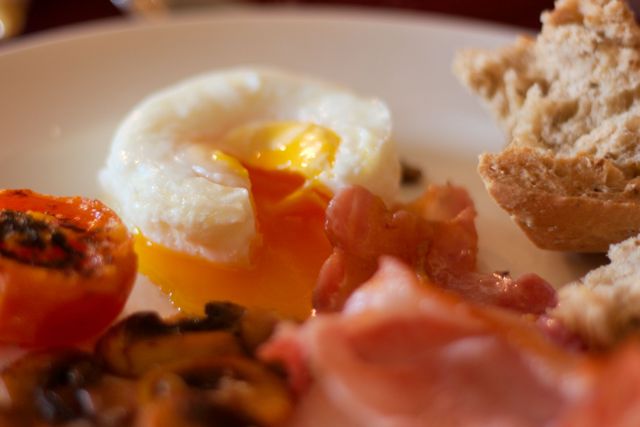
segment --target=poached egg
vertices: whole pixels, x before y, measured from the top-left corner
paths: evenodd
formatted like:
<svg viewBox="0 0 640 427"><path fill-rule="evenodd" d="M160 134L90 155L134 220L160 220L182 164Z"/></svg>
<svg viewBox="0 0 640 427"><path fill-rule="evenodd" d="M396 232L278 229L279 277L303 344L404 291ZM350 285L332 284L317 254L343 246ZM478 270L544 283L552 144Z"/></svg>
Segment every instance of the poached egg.
<svg viewBox="0 0 640 427"><path fill-rule="evenodd" d="M229 300L249 306L260 306L297 318L305 318L311 311L311 292L321 266L332 250L323 230L325 208L334 193L343 187L357 184L391 202L398 193L400 166L391 132L391 117L388 109L381 100L360 97L338 86L268 68L240 68L214 72L188 80L154 94L135 107L117 130L100 181L122 218L137 231L136 244L141 271L168 293L175 304L185 312L200 313L208 300Z"/></svg>

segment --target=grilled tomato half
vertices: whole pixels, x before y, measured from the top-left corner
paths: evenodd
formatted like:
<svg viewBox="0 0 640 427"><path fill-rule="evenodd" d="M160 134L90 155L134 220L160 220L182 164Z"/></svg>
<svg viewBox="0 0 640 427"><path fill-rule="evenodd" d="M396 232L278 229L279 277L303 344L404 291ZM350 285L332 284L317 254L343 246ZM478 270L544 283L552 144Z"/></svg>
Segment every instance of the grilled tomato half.
<svg viewBox="0 0 640 427"><path fill-rule="evenodd" d="M1 190L0 195L0 342L11 343L32 347L45 347L82 342L96 336L112 322L122 309L131 290L136 274L136 260L132 239L124 225L114 212L99 201L76 197L58 197L43 195L27 190Z"/></svg>

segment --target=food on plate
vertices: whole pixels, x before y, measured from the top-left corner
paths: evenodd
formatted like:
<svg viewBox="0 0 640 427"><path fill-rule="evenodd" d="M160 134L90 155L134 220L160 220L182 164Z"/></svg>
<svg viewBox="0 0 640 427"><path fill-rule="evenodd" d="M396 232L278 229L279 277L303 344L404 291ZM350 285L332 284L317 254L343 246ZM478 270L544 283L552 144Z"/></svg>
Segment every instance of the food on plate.
<svg viewBox="0 0 640 427"><path fill-rule="evenodd" d="M69 348L30 353L5 368L0 374L0 387L3 391L0 407L0 424L6 426L84 425L97 427L242 426L273 427L281 425L290 415L293 404L292 396L282 378L253 356L255 348L269 338L274 324L273 319L263 312L246 309L229 303L215 302L207 306L207 317L183 317L171 320L161 320L152 313L133 314L110 328L98 344L94 353Z"/></svg>
<svg viewBox="0 0 640 427"><path fill-rule="evenodd" d="M558 292L558 305L550 311L550 315L561 322L568 329L576 333L592 348L609 348L622 340L628 335L637 332L640 315L640 269L640 237L633 237L611 247L608 253L611 263L589 272L584 278L564 286Z"/></svg>
<svg viewBox="0 0 640 427"><path fill-rule="evenodd" d="M603 426L618 427L628 427L636 425L640 415L640 362L640 350L636 341L618 348L613 355L608 358L604 366L600 365L597 377L588 395L582 399L564 415L558 425L562 427L599 427Z"/></svg>
<svg viewBox="0 0 640 427"><path fill-rule="evenodd" d="M481 155L479 171L490 193L537 245L544 248L587 252L604 251L613 243L627 240L608 249L611 264L591 272L584 278L560 289L557 306L550 311L550 316L578 335L589 347L610 347L634 330L638 315L635 264L639 252L635 236L640 230L640 201L638 188L640 157L640 104L636 97L640 84L640 30L629 7L621 0L559 0L554 11L543 14L543 30L536 40L522 36L514 45L495 52L473 50L462 52L458 57L454 68L463 82L486 100L511 141L502 153Z"/></svg>
<svg viewBox="0 0 640 427"><path fill-rule="evenodd" d="M142 380L140 388L143 405L140 410L136 427L149 427L198 426L202 425L275 427L281 425L290 414L293 405L291 397L283 381L275 374L258 362L244 358L220 358L193 359L176 363L148 373Z"/></svg>
<svg viewBox="0 0 640 427"><path fill-rule="evenodd" d="M399 186L400 165L391 136L390 112L380 100L360 98L343 88L267 68L245 68L220 71L192 79L155 94L136 107L120 126L113 141L110 154L100 176L103 186L126 222L139 230L136 247L139 254L141 271L168 293L177 306L187 312L199 312L207 301L219 299L268 308L301 319L311 312L310 294L320 268L331 249L323 230L325 207L335 191L349 185L358 184L388 201L394 200Z"/></svg>
<svg viewBox="0 0 640 427"><path fill-rule="evenodd" d="M66 425L83 420L90 425L105 427L125 426L130 422L135 406L136 389L133 382L106 374L95 356L83 351L72 349L62 349L32 353L20 359L0 372L0 382L3 392L2 404L0 408L0 422L6 427L31 427L53 425Z"/></svg>
<svg viewBox="0 0 640 427"><path fill-rule="evenodd" d="M534 274L529 274L513 280L506 271L489 274L477 272L476 258L478 250L477 235L474 222L476 213L473 203L465 189L451 185L431 185L420 198L411 203L394 209L387 208L383 200L361 187L351 187L340 191L332 200L327 209L326 233L334 248L332 254L323 265L314 294L314 307L320 311L339 311L350 294L375 273L380 256L394 256L408 264L421 277L445 289L461 294L468 300L505 307L526 313L540 314L556 304L556 292L546 281Z"/></svg>
<svg viewBox="0 0 640 427"><path fill-rule="evenodd" d="M403 186L414 185L418 183L422 180L422 172L420 168L415 167L404 161L401 161L401 182Z"/></svg>
<svg viewBox="0 0 640 427"><path fill-rule="evenodd" d="M271 313L256 309L248 309L229 303L218 302L206 304L204 318L178 318L174 320L164 320L152 312L143 312L135 313L113 326L101 337L96 346L96 351L111 372L124 377L132 377L139 376L154 366L182 359L187 355L191 358L216 355L223 356L237 356L253 353L258 345L265 341L271 334L278 318Z"/></svg>
<svg viewBox="0 0 640 427"><path fill-rule="evenodd" d="M132 287L136 273L136 256L133 250L133 241L126 228L114 212L99 201L76 197L58 197L43 195L27 190L1 190L0 198L0 342L33 347L41 347L75 343L95 337L107 327L121 311Z"/></svg>
<svg viewBox="0 0 640 427"><path fill-rule="evenodd" d="M481 155L479 171L489 192L502 208L506 210L535 244L546 249L586 252L605 252L611 243L619 242L640 232L640 103L637 96L640 83L640 30L628 5L623 0L558 0L553 11L542 14L543 28L537 39L522 36L511 46L496 51L470 50L459 53L453 68L464 84L485 100L506 133L509 143L502 153Z"/></svg>
<svg viewBox="0 0 640 427"><path fill-rule="evenodd" d="M86 425L98 427L241 426L272 427L355 426L572 426L633 421L640 396L634 387L626 388L622 372L640 361L640 346L633 342L601 359L587 353L602 336L592 332L576 308L589 298L600 299L606 310L615 310L618 298L633 295L630 282L636 241L615 246L610 255L616 266L603 267L585 278L590 287L569 286L559 298L551 285L533 273L513 280L507 272L483 273L477 269L478 236L474 225L476 210L466 190L453 185L430 185L422 197L410 203L397 203L400 165L390 138L390 113L379 101L361 99L342 89L269 69L236 69L203 76L156 94L138 106L120 127L100 179L128 223L137 228L135 240L143 271L169 294L184 313L165 320L153 312L137 312L112 325L100 338L95 336L107 323L81 338L94 338L91 351L85 342L82 350L61 345L80 341L74 331L103 306L72 302L54 314L47 328L80 312L62 333L66 340L9 341L21 344L59 346L53 350L29 353L0 371L0 424L11 426ZM114 320L130 289L136 265L132 239L114 214L98 202L76 198L56 199L26 191L5 192L2 253L22 268L69 269L67 276L97 281L106 263L111 278L118 277L122 300L107 322ZM608 313L604 330L617 343L634 320L634 312ZM67 303L66 291L45 300ZM617 286L605 289L602 281L621 278Z"/></svg>
<svg viewBox="0 0 640 427"><path fill-rule="evenodd" d="M637 384L640 348L635 341L605 360L567 350L550 342L528 317L492 306L479 305L416 278L414 271L396 260L384 257L376 274L349 297L341 313L320 314L301 325L286 324L279 327L274 337L260 349L263 359L282 362L299 400L287 427L342 426L504 426L519 427L600 425L605 426L628 426L636 424L640 399ZM628 369L630 378L623 377Z"/></svg>

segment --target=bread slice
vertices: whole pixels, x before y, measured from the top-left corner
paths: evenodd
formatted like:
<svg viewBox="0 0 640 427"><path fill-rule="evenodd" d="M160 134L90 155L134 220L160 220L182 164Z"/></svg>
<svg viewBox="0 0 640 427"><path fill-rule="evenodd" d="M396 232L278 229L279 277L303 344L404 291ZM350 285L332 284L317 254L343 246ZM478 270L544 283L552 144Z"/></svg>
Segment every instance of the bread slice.
<svg viewBox="0 0 640 427"><path fill-rule="evenodd" d="M536 39L521 37L511 46L496 51L468 50L460 53L454 63L454 71L465 85L483 98L506 133L509 141L507 148L499 154L485 154L480 157L479 172L489 192L538 246L548 249L585 252L604 252L608 245L640 233L640 30L629 7L622 0L558 0L553 11L542 14L543 30Z"/></svg>
<svg viewBox="0 0 640 427"><path fill-rule="evenodd" d="M611 247L608 253L611 263L590 272L581 280L562 287L558 293L559 305L548 314L558 319L570 330L578 334L593 348L607 348L619 341L631 332L637 332L640 321L640 245L640 237L633 237Z"/></svg>

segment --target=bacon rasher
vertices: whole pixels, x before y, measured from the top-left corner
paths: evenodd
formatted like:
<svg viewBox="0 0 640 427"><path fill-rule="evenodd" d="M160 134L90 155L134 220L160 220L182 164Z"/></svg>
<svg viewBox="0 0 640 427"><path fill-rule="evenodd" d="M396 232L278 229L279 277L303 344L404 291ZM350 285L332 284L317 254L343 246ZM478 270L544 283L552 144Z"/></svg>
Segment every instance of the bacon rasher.
<svg viewBox="0 0 640 427"><path fill-rule="evenodd" d="M319 311L335 311L340 309L350 294L374 274L380 255L391 255L411 266L418 275L443 288L460 294L467 300L504 307L527 313L540 314L556 303L555 290L539 276L531 274L515 279L504 273L481 273L476 270L477 236L474 221L476 214L474 206L465 189L451 185L431 186L422 197L415 202L395 210L387 208L382 200L361 187L350 187L339 192L330 203L327 210L326 233L335 249L322 268L314 295L314 306Z"/></svg>
<svg viewBox="0 0 640 427"><path fill-rule="evenodd" d="M571 409L590 397L599 370L597 364L580 353L570 352L548 340L532 320L512 311L467 301L459 296L419 280L412 269L392 258L383 258L379 271L348 298L341 313L320 314L299 326L285 324L261 351L262 358L282 363L300 400L295 415L287 427L341 426L346 427L491 426L532 427L547 426L561 419L571 420Z"/></svg>

